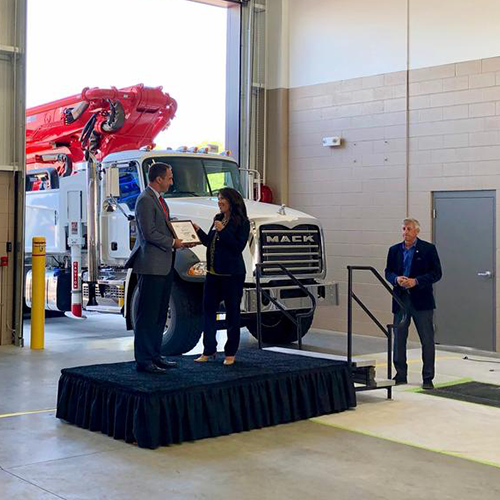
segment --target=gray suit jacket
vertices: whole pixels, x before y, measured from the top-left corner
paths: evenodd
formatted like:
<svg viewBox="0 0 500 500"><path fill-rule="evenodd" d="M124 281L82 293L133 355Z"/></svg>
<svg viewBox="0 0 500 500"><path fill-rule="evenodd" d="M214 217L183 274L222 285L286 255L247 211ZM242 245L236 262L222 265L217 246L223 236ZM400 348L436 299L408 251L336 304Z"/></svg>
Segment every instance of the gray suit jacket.
<svg viewBox="0 0 500 500"><path fill-rule="evenodd" d="M167 224L166 217L162 207L155 193L149 187L141 193L137 200L135 211L137 226L137 238L133 249L130 256L125 265L126 268L132 268L136 274L166 275L171 271L173 251L174 237Z"/></svg>

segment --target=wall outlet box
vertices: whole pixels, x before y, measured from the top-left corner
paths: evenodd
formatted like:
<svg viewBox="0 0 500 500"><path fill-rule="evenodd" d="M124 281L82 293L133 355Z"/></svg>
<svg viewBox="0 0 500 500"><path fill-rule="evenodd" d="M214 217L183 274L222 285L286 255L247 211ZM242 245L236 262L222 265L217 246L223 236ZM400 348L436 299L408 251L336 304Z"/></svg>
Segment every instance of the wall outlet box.
<svg viewBox="0 0 500 500"><path fill-rule="evenodd" d="M322 143L324 147L337 147L341 146L341 137L337 136L332 136L334 137L324 137Z"/></svg>

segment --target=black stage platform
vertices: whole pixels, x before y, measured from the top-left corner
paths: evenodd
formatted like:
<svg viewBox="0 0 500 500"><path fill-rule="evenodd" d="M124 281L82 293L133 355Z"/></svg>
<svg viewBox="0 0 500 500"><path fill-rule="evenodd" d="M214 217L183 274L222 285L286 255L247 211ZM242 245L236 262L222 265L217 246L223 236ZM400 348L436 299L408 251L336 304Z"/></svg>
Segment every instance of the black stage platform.
<svg viewBox="0 0 500 500"><path fill-rule="evenodd" d="M57 417L91 431L98 431L113 437L148 448L255 429L343 411L356 405L354 387L347 363L254 349L238 351L236 364L229 366L222 366L223 355L216 361L200 364L193 362L194 356L180 356L175 358L179 365L164 375L137 373L134 362L86 366L63 369L59 383Z"/></svg>

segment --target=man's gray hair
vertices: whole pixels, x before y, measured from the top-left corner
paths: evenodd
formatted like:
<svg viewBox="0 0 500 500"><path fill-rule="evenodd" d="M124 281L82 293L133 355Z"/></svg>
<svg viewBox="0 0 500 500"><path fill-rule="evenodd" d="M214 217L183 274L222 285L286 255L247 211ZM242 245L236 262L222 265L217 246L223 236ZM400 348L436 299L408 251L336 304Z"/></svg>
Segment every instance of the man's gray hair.
<svg viewBox="0 0 500 500"><path fill-rule="evenodd" d="M403 225L412 224L413 224L416 229L420 230L420 224L418 220L414 218L405 218L403 221Z"/></svg>

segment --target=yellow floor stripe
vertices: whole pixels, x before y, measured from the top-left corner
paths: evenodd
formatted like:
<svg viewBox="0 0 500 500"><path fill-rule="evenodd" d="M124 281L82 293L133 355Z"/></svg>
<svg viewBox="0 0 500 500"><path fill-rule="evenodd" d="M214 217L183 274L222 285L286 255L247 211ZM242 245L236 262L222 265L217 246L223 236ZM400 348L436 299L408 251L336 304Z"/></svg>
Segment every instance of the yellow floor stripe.
<svg viewBox="0 0 500 500"><path fill-rule="evenodd" d="M396 443L421 449L462 459L467 460L485 465L494 466L492 467L500 468L500 463L486 461L467 456L461 453L453 452L444 450L436 449L413 443L408 441L400 440L380 435L366 431L359 430L327 422L321 421L317 418L313 418L309 420L318 424L335 428L342 430L359 434Z"/></svg>
<svg viewBox="0 0 500 500"><path fill-rule="evenodd" d="M437 384L435 384L435 388L439 388L448 387L474 381L472 378L462 378L448 382ZM427 392L420 387L413 387L415 388L405 389L404 392L408 392L419 393L425 394ZM463 403L478 405L481 405L483 403L477 403L458 399L454 401L459 401ZM441 395L436 397L442 397Z"/></svg>
<svg viewBox="0 0 500 500"><path fill-rule="evenodd" d="M0 414L0 418L8 418L17 416L21 416L35 414L45 413L57 411L55 410L57 409L54 408L50 409L45 409L29 411L21 412L10 413L4 414Z"/></svg>
<svg viewBox="0 0 500 500"><path fill-rule="evenodd" d="M440 360L459 359L463 359L463 357L461 356L441 356L443 357L437 356L439 357L435 357L436 361ZM422 363L422 359L411 359L406 362L410 364ZM377 362L376 367L386 367L388 363L378 363Z"/></svg>

